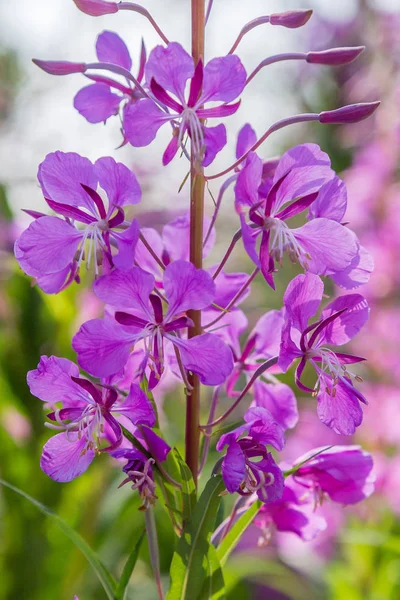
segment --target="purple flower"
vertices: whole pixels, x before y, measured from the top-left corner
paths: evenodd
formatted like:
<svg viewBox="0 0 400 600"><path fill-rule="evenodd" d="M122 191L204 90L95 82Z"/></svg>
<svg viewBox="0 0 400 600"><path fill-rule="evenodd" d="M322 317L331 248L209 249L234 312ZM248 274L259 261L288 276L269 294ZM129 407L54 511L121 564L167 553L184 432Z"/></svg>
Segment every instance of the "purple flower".
<svg viewBox="0 0 400 600"><path fill-rule="evenodd" d="M213 59L204 68L200 60L195 69L192 57L177 43L168 43L166 48L158 46L152 50L145 68L146 79L152 93L158 104L150 98L125 106L124 117L124 129L127 140L135 147L147 146L155 139L158 129L167 122L172 124L173 136L163 155L163 165L168 164L172 160L183 143L185 133L189 136L198 161L207 166L213 161L216 155L226 145L226 133L225 126L221 124L214 127L206 127L200 120L228 116L236 112L240 103L226 104L237 98L245 88L246 72L238 57L233 55ZM208 102L223 102L220 106L209 108L201 108ZM188 97L184 97L187 81L191 79Z"/></svg>
<svg viewBox="0 0 400 600"><path fill-rule="evenodd" d="M211 304L215 293L215 285L211 277L206 271L196 268L189 262L178 260L168 265L164 273L163 286L169 309L164 313L161 298L153 292L155 285L155 277L137 266L126 272L116 270L109 275L99 278L94 285L94 291L100 299L116 308L115 319L95 319L84 324L73 339L73 346L77 353L80 365L93 375L106 376L116 373L123 368L130 354L132 346L141 340L145 343L146 353L141 370L149 365L152 370L149 383L152 389L158 382L164 369L164 345L166 341L173 344L185 369L197 374L202 382L207 385L220 385L232 371L233 363L231 350L215 335L206 333L189 339L182 338L178 333L192 325L192 321L184 314L190 309L199 310Z"/></svg>
<svg viewBox="0 0 400 600"><path fill-rule="evenodd" d="M185 213L176 217L171 221L164 225L161 235L155 229L148 227L141 227L141 232L143 236L158 257L162 258L163 263L166 265L175 260L189 260L190 238L190 213ZM157 285L162 287L162 271L159 264L149 252L140 239L136 247L135 258L135 263L142 268L155 276ZM213 227L203 250L203 258L206 258L214 246L216 234ZM205 216L203 223L204 237L210 226L210 219Z"/></svg>
<svg viewBox="0 0 400 600"><path fill-rule="evenodd" d="M232 343L232 348L235 362L234 369L226 384L228 396L234 396L235 392L234 388L240 376L244 374L247 376L252 375L260 365L260 361L264 361L279 354L279 350L281 338L281 333L284 320L284 311L272 310L264 314L257 322L255 326L249 335L242 351L238 339L248 324L241 319L234 320L235 330L235 335L231 335L236 343Z"/></svg>
<svg viewBox="0 0 400 600"><path fill-rule="evenodd" d="M49 293L56 293L78 278L80 265L85 258L87 266L94 262L95 274L99 273L99 263L108 268L115 266L121 269L128 269L133 265L134 253L139 233L137 221L130 223L125 221L124 206L141 202L141 190L135 176L127 167L110 157L101 158L93 165L89 160L74 153L56 152L48 155L39 167L38 178L45 198L50 208L63 218L52 216L38 216L22 234L15 244L15 255L22 269L28 274L36 278L40 287ZM107 208L97 190L99 184L109 199ZM74 223L78 223L83 227L79 230ZM113 246L118 249L116 255L112 250Z"/></svg>
<svg viewBox="0 0 400 600"><path fill-rule="evenodd" d="M99 63L76 63L65 61L49 61L34 59L33 62L40 68L51 75L62 76L77 73L83 73L85 77L94 83L81 89L74 98L74 108L91 123L106 122L108 118L119 113L121 104L135 103L138 99L144 96L145 92L140 84L144 76L144 69L146 61L146 51L143 41L142 45L138 73L136 79L131 75L132 61L127 47L124 42L115 32L105 31L98 36L96 43L96 52ZM125 84L103 75L87 74L87 70L97 70L100 69L109 71L125 78ZM103 3L106 7L114 5Z"/></svg>
<svg viewBox="0 0 400 600"><path fill-rule="evenodd" d="M69 360L62 358L42 356L37 369L28 372L27 379L31 393L43 401L52 405L54 409L47 416L51 423L47 427L63 432L56 435L45 444L41 460L41 469L53 479L60 482L67 482L82 474L89 466L98 451L113 451L121 444L123 437L118 418L124 415L134 426L143 425L153 426L156 419L153 408L147 397L137 385L132 384L128 397L121 399L117 391L108 385L96 385L88 380L80 377L78 367ZM106 437L110 443L106 448L101 444ZM58 402L62 402L62 408L58 407Z"/></svg>
<svg viewBox="0 0 400 600"><path fill-rule="evenodd" d="M317 396L318 404L318 414L322 422L338 433L351 435L362 420L362 412L359 402L366 403L365 397L353 386L352 379L361 380L347 369L346 365L365 360L359 357L333 351L328 345L340 346L351 340L368 320L369 312L368 304L364 297L358 294L351 294L337 298L322 311L320 320L308 326L309 319L315 315L321 302L324 288L323 284L318 276L309 273L295 277L289 284L284 296L284 302L286 309L286 317L283 329L279 360L279 366L285 372L293 361L299 357L300 362L296 370L296 382L299 388ZM316 370L317 381L313 390L307 387L300 381L307 362Z"/></svg>
<svg viewBox="0 0 400 600"><path fill-rule="evenodd" d="M311 491L316 503L320 503L325 494L333 501L344 505L357 503L370 496L374 490L375 476L372 472L373 462L371 455L363 450L358 446L335 446L318 453L322 448L313 450L298 459L295 464L304 464L292 475L295 481Z"/></svg>
<svg viewBox="0 0 400 600"><path fill-rule="evenodd" d="M143 504L139 510L145 510L150 506L154 505L157 498L155 493L156 489L156 485L154 481L153 468L156 463L160 463L165 461L171 449L169 445L160 437L150 429L146 427L142 427L138 438L145 449L149 452L151 456L146 456L139 450L133 447L120 448L112 453L113 458L124 459L128 461L123 468L124 473L128 476L119 486L120 487L130 481L132 489L137 489L141 497Z"/></svg>
<svg viewBox="0 0 400 600"><path fill-rule="evenodd" d="M128 80L122 84L108 77L96 75L86 75L87 78L96 82L81 89L74 98L74 108L91 123L105 122L109 117L118 114L121 103L127 104L134 103L144 95ZM96 54L100 63L108 63L119 66L130 72L132 67L132 61L128 49L123 41L117 34L110 31L104 31L98 36L96 44ZM140 84L143 78L146 59L146 49L142 41L139 69L136 79Z"/></svg>
<svg viewBox="0 0 400 600"><path fill-rule="evenodd" d="M218 451L222 451L225 445L229 446L222 463L222 476L228 492L232 493L237 492L242 495L249 495L256 492L262 502L271 502L281 497L284 486L284 478L282 472L275 462L272 456L266 449L266 445L270 445L278 450L282 450L284 443L283 430L273 419L269 412L261 408L256 407L248 410L244 416L245 424L230 432L221 436L216 447ZM244 432L248 432L245 437L241 437Z"/></svg>
<svg viewBox="0 0 400 600"><path fill-rule="evenodd" d="M259 541L259 545L264 545L269 542L274 530L282 532L292 532L306 542L315 538L319 532L325 530L327 525L325 519L315 513L311 506L309 498L305 497L298 485L294 487L286 480L283 492L282 497L272 503L264 504L255 518L254 524L261 529L261 535Z"/></svg>
<svg viewBox="0 0 400 600"><path fill-rule="evenodd" d="M356 261L360 248L356 235L339 223L346 208L346 200L344 184L335 176L330 166L329 158L316 145L306 144L293 148L284 154L277 165L271 186L263 184L263 168L261 160L255 153L250 153L236 183L236 203L240 212L243 242L248 255L261 270L267 282L274 288L273 275L275 268L275 261L281 262L286 251L293 262L299 262L304 269L316 274L329 275L342 272ZM290 227L287 221L309 208L309 220L305 225L295 228ZM249 206L249 215L250 223L246 223L243 206ZM256 245L259 235L262 239L257 253Z"/></svg>

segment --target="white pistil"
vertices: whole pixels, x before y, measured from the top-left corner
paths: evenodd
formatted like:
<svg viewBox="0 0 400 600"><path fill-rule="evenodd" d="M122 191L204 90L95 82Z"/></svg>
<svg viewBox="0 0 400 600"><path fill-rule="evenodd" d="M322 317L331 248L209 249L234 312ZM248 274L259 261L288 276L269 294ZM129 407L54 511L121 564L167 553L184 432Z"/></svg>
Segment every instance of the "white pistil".
<svg viewBox="0 0 400 600"><path fill-rule="evenodd" d="M323 379L323 375L326 374L331 378L331 387L325 386L326 393L334 398L336 395L336 387L339 382L345 379L350 382L353 377L357 381L363 381L361 377L349 371L346 366L340 362L334 351L328 348L309 349L306 354L307 358L320 358L320 364L314 363L317 368L318 378L314 388L313 396L316 396L320 390L321 384L321 379Z"/></svg>
<svg viewBox="0 0 400 600"><path fill-rule="evenodd" d="M270 243L271 254L279 262L281 262L285 251L287 251L292 262L299 262L303 268L308 269L308 260L311 260L311 256L306 252L289 227L283 220L273 217L269 217L265 219L264 228L273 232L273 237Z"/></svg>
<svg viewBox="0 0 400 600"><path fill-rule="evenodd" d="M183 136L185 129L185 125L187 125L190 131L192 144L194 153L198 160L202 160L204 149L204 136L203 127L197 114L193 108L188 107L187 106L181 114L181 123L178 140L178 145L181 146Z"/></svg>

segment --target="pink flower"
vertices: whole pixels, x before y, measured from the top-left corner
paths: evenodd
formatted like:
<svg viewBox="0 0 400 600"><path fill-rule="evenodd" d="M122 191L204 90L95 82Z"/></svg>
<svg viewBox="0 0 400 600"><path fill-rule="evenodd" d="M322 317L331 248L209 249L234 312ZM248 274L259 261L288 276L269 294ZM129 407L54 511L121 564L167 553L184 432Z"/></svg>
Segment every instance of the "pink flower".
<svg viewBox="0 0 400 600"><path fill-rule="evenodd" d="M124 129L127 140L134 146L140 147L148 145L155 139L158 129L166 123L171 123L173 130L173 136L163 156L163 165L168 164L172 160L183 143L185 133L189 136L198 161L207 166L213 161L216 155L226 145L226 133L225 126L221 124L215 127L207 127L202 123L203 119L223 117L230 115L237 111L239 104L226 104L237 98L245 88L246 72L239 58L233 55L213 59L204 68L201 61L195 66L192 57L176 42L168 44L166 48L158 46L151 52L145 68L146 79L156 102L150 98L125 106L124 117ZM202 108L206 102L224 102L220 105L212 108ZM185 91L187 80L191 80L189 94L186 100Z"/></svg>

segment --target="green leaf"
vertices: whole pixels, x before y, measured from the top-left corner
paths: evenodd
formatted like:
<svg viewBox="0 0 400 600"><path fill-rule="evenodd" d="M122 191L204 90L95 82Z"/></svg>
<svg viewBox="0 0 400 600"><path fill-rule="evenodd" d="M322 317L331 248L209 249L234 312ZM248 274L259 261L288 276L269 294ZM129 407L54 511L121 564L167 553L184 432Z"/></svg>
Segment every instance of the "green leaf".
<svg viewBox="0 0 400 600"><path fill-rule="evenodd" d="M229 556L236 546L244 532L252 522L262 505L261 501L255 501L252 505L236 522L223 539L217 550L217 553L221 566L224 566Z"/></svg>
<svg viewBox="0 0 400 600"><path fill-rule="evenodd" d="M171 586L166 600L197 600L202 592L202 588L210 570L209 563L213 560L210 556L211 550L210 538L215 525L216 516L221 499L220 494L225 489L221 476L214 476L209 480L194 509L191 519L187 524L179 541L172 560L170 573L171 579Z"/></svg>
<svg viewBox="0 0 400 600"><path fill-rule="evenodd" d="M128 584L133 571L137 561L141 545L143 540L145 536L146 530L144 529L135 544L133 549L126 562L120 579L118 583L115 595L116 600L124 600L125 595Z"/></svg>
<svg viewBox="0 0 400 600"><path fill-rule="evenodd" d="M226 595L225 584L222 569L218 558L217 551L211 544L209 550L207 557L208 563L208 571L206 579L203 585L202 592L198 600L226 600Z"/></svg>
<svg viewBox="0 0 400 600"><path fill-rule="evenodd" d="M81 536L67 523L50 509L35 499L16 487L1 479L0 484L8 488L21 496L38 508L41 512L52 520L70 539L82 553L86 558L95 572L109 600L116 600L115 592L116 582L111 574L101 561L98 556Z"/></svg>
<svg viewBox="0 0 400 600"><path fill-rule="evenodd" d="M191 518L196 502L196 488L191 471L186 463L181 456L178 450L175 447L174 452L180 471L182 490L183 516L185 522Z"/></svg>

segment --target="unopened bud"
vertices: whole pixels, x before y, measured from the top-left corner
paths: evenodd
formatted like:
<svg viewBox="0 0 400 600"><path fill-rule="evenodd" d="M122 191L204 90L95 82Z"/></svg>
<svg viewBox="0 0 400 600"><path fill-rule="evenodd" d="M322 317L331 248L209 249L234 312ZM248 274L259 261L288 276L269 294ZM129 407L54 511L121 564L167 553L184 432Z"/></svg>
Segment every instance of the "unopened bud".
<svg viewBox="0 0 400 600"><path fill-rule="evenodd" d="M65 61L47 61L36 59L32 59L33 63L46 72L53 75L67 75L75 73L81 73L85 72L86 67L85 63L77 63Z"/></svg>
<svg viewBox="0 0 400 600"><path fill-rule="evenodd" d="M319 115L319 122L327 124L345 124L356 123L369 117L373 114L380 104L379 100L376 102L353 104L335 110L322 112Z"/></svg>
<svg viewBox="0 0 400 600"><path fill-rule="evenodd" d="M293 10L282 13L279 13L270 15L270 24L273 25L281 26L293 29L298 28L306 24L310 18L313 11L310 9L306 10Z"/></svg>
<svg viewBox="0 0 400 600"><path fill-rule="evenodd" d="M118 12L118 4L114 2L107 2L103 0L73 0L79 10L83 11L82 12L91 16L100 16L114 13Z"/></svg>
<svg viewBox="0 0 400 600"><path fill-rule="evenodd" d="M348 64L355 60L363 51L365 48L363 45L358 47L351 47L335 48L316 52L312 51L307 53L306 57L307 63L335 66Z"/></svg>

